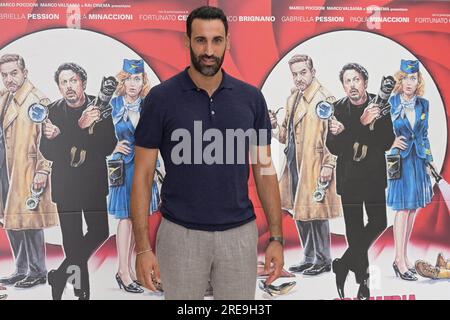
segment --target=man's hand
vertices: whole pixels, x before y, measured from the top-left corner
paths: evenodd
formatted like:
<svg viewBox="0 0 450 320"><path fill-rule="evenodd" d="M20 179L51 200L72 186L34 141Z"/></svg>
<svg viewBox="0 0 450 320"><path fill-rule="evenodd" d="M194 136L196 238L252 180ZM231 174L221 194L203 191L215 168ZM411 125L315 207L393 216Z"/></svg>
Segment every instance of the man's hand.
<svg viewBox="0 0 450 320"><path fill-rule="evenodd" d="M268 110L269 114L270 121L271 123L272 129L274 129L278 126L276 114L274 111L270 110Z"/></svg>
<svg viewBox="0 0 450 320"><path fill-rule="evenodd" d="M43 122L43 133L46 138L50 140L51 140L57 137L61 132L59 128L59 127L56 126L52 124L52 122L48 119Z"/></svg>
<svg viewBox="0 0 450 320"><path fill-rule="evenodd" d="M320 174L320 180L322 183L331 181L333 172L333 169L329 167L324 167L326 166L322 167Z"/></svg>
<svg viewBox="0 0 450 320"><path fill-rule="evenodd" d="M265 273L270 274L266 281L266 284L269 285L278 278L280 277L284 264L283 247L280 242L276 241L271 241L268 246L265 253Z"/></svg>
<svg viewBox="0 0 450 320"><path fill-rule="evenodd" d="M157 259L155 255L152 251L150 251L140 254L136 258L136 270L138 281L146 288L152 291L156 292L158 291L154 284L154 281L161 283L160 276L160 272L159 265Z"/></svg>
<svg viewBox="0 0 450 320"><path fill-rule="evenodd" d="M360 116L360 121L364 126L368 125L378 118L380 114L380 110L379 105L374 103L370 103L364 110L364 111L361 117Z"/></svg>
<svg viewBox="0 0 450 320"><path fill-rule="evenodd" d="M333 116L329 121L329 131L335 136L340 134L341 133L345 130L345 126L340 122Z"/></svg>
<svg viewBox="0 0 450 320"><path fill-rule="evenodd" d="M101 113L99 109L93 105L90 106L84 110L81 116L78 121L78 124L81 129L84 129L90 127L93 123L98 121L99 120L100 120Z"/></svg>
<svg viewBox="0 0 450 320"><path fill-rule="evenodd" d="M46 187L48 176L47 174L38 172L38 173L35 174L33 182L33 188L36 192L37 191Z"/></svg>

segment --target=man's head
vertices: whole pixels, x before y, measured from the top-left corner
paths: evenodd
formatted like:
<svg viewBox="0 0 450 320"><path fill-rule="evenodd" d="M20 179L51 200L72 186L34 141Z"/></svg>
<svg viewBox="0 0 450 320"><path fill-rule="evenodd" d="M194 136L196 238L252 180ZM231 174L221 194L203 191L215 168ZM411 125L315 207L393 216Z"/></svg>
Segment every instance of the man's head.
<svg viewBox="0 0 450 320"><path fill-rule="evenodd" d="M225 50L229 49L229 39L227 18L221 9L215 7L203 6L192 11L188 17L186 23L187 31L185 39L185 45L190 49L191 65L204 76L214 76L220 69L223 63L225 54Z"/></svg>
<svg viewBox="0 0 450 320"><path fill-rule="evenodd" d="M54 78L63 97L69 105L76 106L81 106L84 101L84 90L86 89L87 79L87 74L85 70L80 66L74 63L65 63L60 65L55 73L55 78Z"/></svg>
<svg viewBox="0 0 450 320"><path fill-rule="evenodd" d="M313 62L311 58L307 55L299 54L295 54L288 62L293 78L294 83L297 88L302 92L307 89L314 79L315 75L315 70L313 66Z"/></svg>
<svg viewBox="0 0 450 320"><path fill-rule="evenodd" d="M28 72L25 67L25 63L23 58L16 54L4 54L0 59L0 70L2 78L3 83L7 90L11 93L15 93L21 88L27 77Z"/></svg>
<svg viewBox="0 0 450 320"><path fill-rule="evenodd" d="M349 63L344 66L340 72L339 77L347 96L354 104L358 105L362 104L367 100L367 96L366 91L368 83L368 73L366 69L362 66L357 63Z"/></svg>

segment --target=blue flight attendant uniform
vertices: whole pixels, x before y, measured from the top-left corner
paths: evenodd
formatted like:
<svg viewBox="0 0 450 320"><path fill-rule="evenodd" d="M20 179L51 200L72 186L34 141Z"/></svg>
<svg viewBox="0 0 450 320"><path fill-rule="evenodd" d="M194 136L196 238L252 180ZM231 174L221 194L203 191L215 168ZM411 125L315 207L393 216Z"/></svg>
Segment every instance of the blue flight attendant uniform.
<svg viewBox="0 0 450 320"><path fill-rule="evenodd" d="M388 179L388 186L387 205L394 210L413 210L425 206L430 203L433 195L433 191L430 177L427 171L427 163L433 161L428 134L429 104L428 100L418 96L411 102L402 101L400 94L396 94L390 98L392 122L396 137L405 136L407 147L404 151L394 147L390 154L401 154L401 177L398 179ZM407 118L406 113L408 108L414 108L415 116L415 122L413 128Z"/></svg>
<svg viewBox="0 0 450 320"><path fill-rule="evenodd" d="M134 173L135 140L134 135L135 128L128 115L129 110L137 112L141 112L141 107L142 99L140 98L131 104L126 103L124 96L119 96L112 99L111 103L112 107L112 117L115 129L116 137L118 141L126 140L130 143L128 145L132 151L127 155L120 153L113 153L109 158L115 160L122 158L124 162L124 183L119 186L109 186L108 209L109 214L113 215L118 219L131 218L131 209L130 205L132 184ZM157 211L160 200L159 191L155 180L152 186L152 197L150 213ZM156 166L159 167L159 160Z"/></svg>

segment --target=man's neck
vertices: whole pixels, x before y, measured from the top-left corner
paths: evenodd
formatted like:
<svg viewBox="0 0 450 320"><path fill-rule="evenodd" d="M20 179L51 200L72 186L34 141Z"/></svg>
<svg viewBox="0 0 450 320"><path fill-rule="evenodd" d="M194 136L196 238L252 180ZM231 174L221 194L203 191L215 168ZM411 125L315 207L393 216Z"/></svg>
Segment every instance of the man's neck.
<svg viewBox="0 0 450 320"><path fill-rule="evenodd" d="M82 99L81 99L75 103L73 104L66 100L66 103L70 108L75 109L82 107L85 104L86 98L85 94L83 94Z"/></svg>
<svg viewBox="0 0 450 320"><path fill-rule="evenodd" d="M199 72L191 65L188 69L188 73L194 83L197 87L202 89L208 92L209 96L212 96L213 94L217 89L219 87L222 80L223 76L222 70L220 70L213 76L205 76Z"/></svg>
<svg viewBox="0 0 450 320"><path fill-rule="evenodd" d="M366 91L364 94L359 100L355 101L350 99L350 101L353 105L358 106L362 105L366 103L368 99L368 95Z"/></svg>

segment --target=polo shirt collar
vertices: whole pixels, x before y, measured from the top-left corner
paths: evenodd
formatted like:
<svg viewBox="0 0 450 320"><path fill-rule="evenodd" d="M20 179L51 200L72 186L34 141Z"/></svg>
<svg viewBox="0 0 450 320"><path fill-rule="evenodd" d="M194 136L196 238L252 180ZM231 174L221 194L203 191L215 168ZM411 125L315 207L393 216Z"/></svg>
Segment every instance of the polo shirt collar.
<svg viewBox="0 0 450 320"><path fill-rule="evenodd" d="M187 70L191 67L186 67L184 71L182 73L181 81L182 87L184 91L193 90L197 90L197 87L191 78ZM225 72L223 68L221 69L223 75L221 83L218 88L217 90L224 88L228 89L232 89L234 86L231 76L230 76Z"/></svg>

